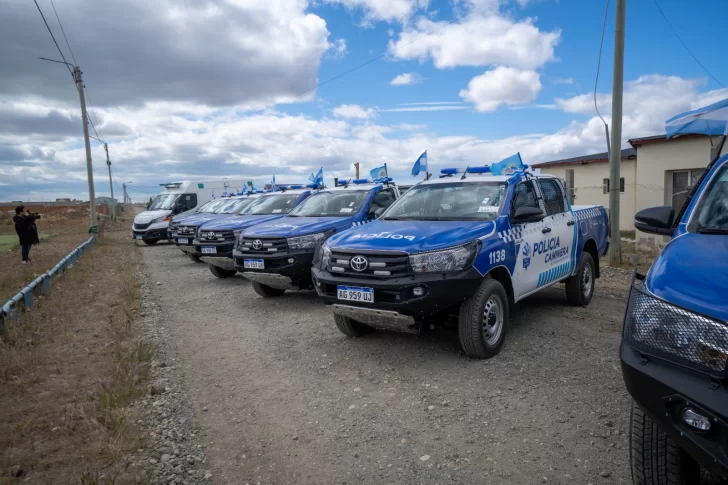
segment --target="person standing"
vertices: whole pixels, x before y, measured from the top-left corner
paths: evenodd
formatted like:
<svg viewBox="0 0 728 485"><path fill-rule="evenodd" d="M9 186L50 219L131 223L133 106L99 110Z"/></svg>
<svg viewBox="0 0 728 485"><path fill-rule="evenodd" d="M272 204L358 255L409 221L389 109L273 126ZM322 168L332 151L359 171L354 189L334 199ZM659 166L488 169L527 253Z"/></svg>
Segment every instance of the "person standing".
<svg viewBox="0 0 728 485"><path fill-rule="evenodd" d="M16 232L19 238L19 242L22 249L22 264L27 264L33 261L29 257L30 250L33 244L38 244L39 240L38 233L35 221L41 217L38 214L24 213L24 206L17 206L15 209L15 215L13 218Z"/></svg>

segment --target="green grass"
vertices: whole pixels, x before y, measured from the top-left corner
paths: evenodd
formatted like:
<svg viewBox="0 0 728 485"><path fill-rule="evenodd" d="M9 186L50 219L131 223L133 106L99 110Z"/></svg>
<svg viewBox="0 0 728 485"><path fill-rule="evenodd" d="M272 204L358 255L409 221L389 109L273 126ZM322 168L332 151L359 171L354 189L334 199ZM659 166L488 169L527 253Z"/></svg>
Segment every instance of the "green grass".
<svg viewBox="0 0 728 485"><path fill-rule="evenodd" d="M0 252L4 252L18 246L18 239L17 235L0 235ZM47 240L53 235L46 233L40 233L39 236L40 240L43 241Z"/></svg>

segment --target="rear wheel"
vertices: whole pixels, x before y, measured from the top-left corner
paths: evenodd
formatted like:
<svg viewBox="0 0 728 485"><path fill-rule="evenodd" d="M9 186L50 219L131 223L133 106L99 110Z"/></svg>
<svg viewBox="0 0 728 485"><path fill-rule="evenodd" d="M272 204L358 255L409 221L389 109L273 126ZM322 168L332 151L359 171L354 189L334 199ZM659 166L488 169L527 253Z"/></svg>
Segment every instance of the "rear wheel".
<svg viewBox="0 0 728 485"><path fill-rule="evenodd" d="M503 346L507 331L509 315L509 306L506 292L502 284L494 279L486 278L476 293L461 304L459 315L458 325L460 342L463 349L468 356L478 358L489 358L498 354Z"/></svg>
<svg viewBox="0 0 728 485"><path fill-rule="evenodd" d="M567 299L569 303L575 306L585 306L589 304L593 296L595 285L595 268L594 261L590 253L583 251L577 273L565 281Z"/></svg>
<svg viewBox="0 0 728 485"><path fill-rule="evenodd" d="M143 242L147 245L154 245L160 240L143 240Z"/></svg>
<svg viewBox="0 0 728 485"><path fill-rule="evenodd" d="M191 253L186 253L189 258L193 261L197 263L202 263L202 261L199 256L196 255Z"/></svg>
<svg viewBox="0 0 728 485"><path fill-rule="evenodd" d="M334 319L337 327L341 332L350 337L359 337L373 332L374 328L368 325L356 321L348 317L340 315L334 314Z"/></svg>
<svg viewBox="0 0 728 485"><path fill-rule="evenodd" d="M212 274L219 278L228 278L234 276L238 272L235 270L230 270L218 267L211 264L207 264Z"/></svg>
<svg viewBox="0 0 728 485"><path fill-rule="evenodd" d="M253 281L252 286L255 292L259 295L263 297L276 297L284 294L286 290L284 289L275 288Z"/></svg>
<svg viewBox="0 0 728 485"><path fill-rule="evenodd" d="M630 416L629 448L631 473L634 485L700 485L700 468L698 464L673 442L641 408L633 400Z"/></svg>

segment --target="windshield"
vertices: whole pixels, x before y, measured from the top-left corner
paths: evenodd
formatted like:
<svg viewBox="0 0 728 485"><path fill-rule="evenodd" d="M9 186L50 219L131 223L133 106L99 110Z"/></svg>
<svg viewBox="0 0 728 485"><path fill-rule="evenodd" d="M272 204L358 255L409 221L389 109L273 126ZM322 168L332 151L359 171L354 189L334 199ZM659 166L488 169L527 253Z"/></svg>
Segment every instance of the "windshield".
<svg viewBox="0 0 728 485"><path fill-rule="evenodd" d="M208 201L195 209L195 212L200 213L208 212L207 211L208 207L213 203L212 201Z"/></svg>
<svg viewBox="0 0 728 485"><path fill-rule="evenodd" d="M305 202L292 211L290 217L348 217L357 213L365 202L370 192L362 190L353 190L343 189L335 191L317 193L308 198Z"/></svg>
<svg viewBox="0 0 728 485"><path fill-rule="evenodd" d="M414 186L409 190L389 208L382 218L388 220L460 220L491 221L497 217L504 200L507 184L500 182L454 182L450 183L426 184Z"/></svg>
<svg viewBox="0 0 728 485"><path fill-rule="evenodd" d="M301 194L286 194L282 193L280 194L263 196L257 199L255 203L250 205L242 214L247 215L260 215L283 214L288 214L294 207Z"/></svg>
<svg viewBox="0 0 728 485"><path fill-rule="evenodd" d="M213 201L211 205L208 209L207 212L214 213L222 213L224 209L231 201L228 199L218 199L220 200Z"/></svg>
<svg viewBox="0 0 728 485"><path fill-rule="evenodd" d="M153 199L152 203L147 210L151 211L158 210L169 210L173 209L175 201L179 198L180 194L160 194Z"/></svg>
<svg viewBox="0 0 728 485"><path fill-rule="evenodd" d="M706 188L701 200L696 210L697 218L697 224L696 231L702 233L728 234L728 163L715 175L710 185Z"/></svg>
<svg viewBox="0 0 728 485"><path fill-rule="evenodd" d="M230 204L226 205L223 209L223 213L237 214L241 213L255 202L258 199L251 197L246 197L244 198L236 199Z"/></svg>

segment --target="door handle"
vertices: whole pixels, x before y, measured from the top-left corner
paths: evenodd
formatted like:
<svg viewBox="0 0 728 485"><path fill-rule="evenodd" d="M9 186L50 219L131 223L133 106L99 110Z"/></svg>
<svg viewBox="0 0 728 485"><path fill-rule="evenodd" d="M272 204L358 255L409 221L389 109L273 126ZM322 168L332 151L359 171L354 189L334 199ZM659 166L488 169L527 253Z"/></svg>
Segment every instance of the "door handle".
<svg viewBox="0 0 728 485"><path fill-rule="evenodd" d="M567 222L567 226L573 226L575 224L574 220L570 220Z"/></svg>
<svg viewBox="0 0 728 485"><path fill-rule="evenodd" d="M545 234L551 232L551 228L549 227L542 229L542 233Z"/></svg>

